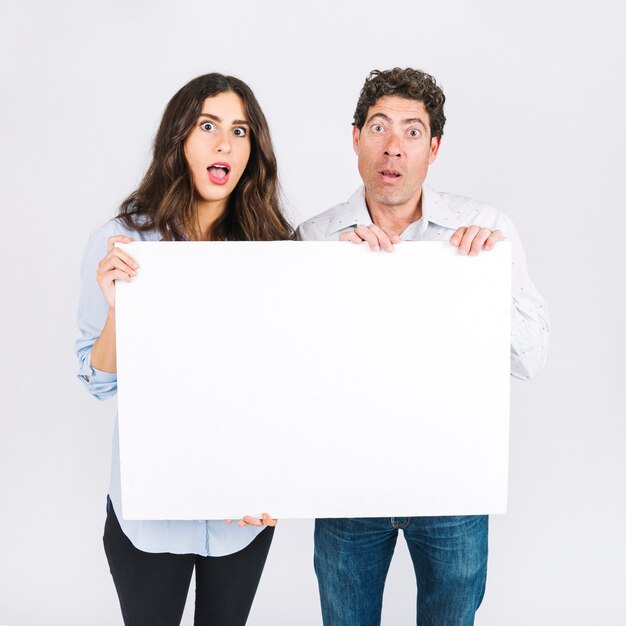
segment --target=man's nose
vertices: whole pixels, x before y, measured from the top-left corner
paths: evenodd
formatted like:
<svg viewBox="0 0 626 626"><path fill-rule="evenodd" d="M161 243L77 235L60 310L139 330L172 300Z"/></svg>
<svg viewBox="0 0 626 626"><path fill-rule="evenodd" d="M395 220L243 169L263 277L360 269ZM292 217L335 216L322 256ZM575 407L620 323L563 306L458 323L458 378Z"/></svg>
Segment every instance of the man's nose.
<svg viewBox="0 0 626 626"><path fill-rule="evenodd" d="M395 133L391 133L388 137L388 139L386 143L384 152L385 156L396 157L400 157L401 155L399 140Z"/></svg>

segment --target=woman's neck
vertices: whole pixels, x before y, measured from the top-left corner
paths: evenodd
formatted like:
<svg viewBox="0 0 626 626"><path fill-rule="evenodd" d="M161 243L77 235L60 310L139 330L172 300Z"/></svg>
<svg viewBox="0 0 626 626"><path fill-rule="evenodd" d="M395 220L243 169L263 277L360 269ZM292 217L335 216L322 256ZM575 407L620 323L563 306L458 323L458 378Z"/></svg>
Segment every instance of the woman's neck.
<svg viewBox="0 0 626 626"><path fill-rule="evenodd" d="M202 240L209 240L213 224L215 223L224 212L227 204L226 199L223 200L210 202L206 201L197 204L198 225L200 230L200 235Z"/></svg>

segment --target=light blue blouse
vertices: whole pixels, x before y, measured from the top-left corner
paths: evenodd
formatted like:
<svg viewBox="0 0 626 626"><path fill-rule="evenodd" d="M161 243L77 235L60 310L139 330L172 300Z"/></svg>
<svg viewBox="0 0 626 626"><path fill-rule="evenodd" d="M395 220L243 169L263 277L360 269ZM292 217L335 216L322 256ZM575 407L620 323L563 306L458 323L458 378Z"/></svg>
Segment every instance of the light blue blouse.
<svg viewBox="0 0 626 626"><path fill-rule="evenodd" d="M123 531L135 547L147 552L168 552L178 554L192 553L203 556L222 556L234 553L246 547L265 527L246 526L240 528L234 521L230 526L223 520L204 520L174 521L152 520L141 521L124 519L122 515L118 423L116 416L113 437L111 473L109 495ZM76 343L76 352L79 362L78 376L90 393L100 400L114 396L117 391L117 375L95 369L91 364L91 350L106 322L108 307L96 279L97 264L107 253L107 238L114 235L124 235L142 241L157 241L162 238L157 231L139 232L127 229L118 219L112 219L99 228L90 238L85 251L81 272L81 288L78 312L78 324L81 336Z"/></svg>

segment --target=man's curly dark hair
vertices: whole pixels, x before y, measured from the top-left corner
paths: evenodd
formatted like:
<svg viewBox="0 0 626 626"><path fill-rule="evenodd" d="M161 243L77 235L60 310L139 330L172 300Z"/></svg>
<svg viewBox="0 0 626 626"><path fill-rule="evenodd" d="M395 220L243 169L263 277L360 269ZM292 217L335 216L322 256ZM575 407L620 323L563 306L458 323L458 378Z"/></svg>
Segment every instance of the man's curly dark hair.
<svg viewBox="0 0 626 626"><path fill-rule="evenodd" d="M409 68L403 69L397 67L386 71L375 70L371 71L362 88L354 115L353 125L361 130L366 121L368 109L384 96L398 96L422 102L429 116L431 137L442 137L444 125L446 120L443 109L445 101L445 95L432 76L422 71Z"/></svg>

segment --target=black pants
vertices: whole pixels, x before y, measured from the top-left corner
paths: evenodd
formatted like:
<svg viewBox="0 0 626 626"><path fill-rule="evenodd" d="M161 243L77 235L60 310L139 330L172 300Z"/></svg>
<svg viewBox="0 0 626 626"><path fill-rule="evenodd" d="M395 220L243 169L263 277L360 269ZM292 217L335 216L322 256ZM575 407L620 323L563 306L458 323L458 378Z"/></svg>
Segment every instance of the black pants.
<svg viewBox="0 0 626 626"><path fill-rule="evenodd" d="M137 549L122 531L112 505L109 500L103 540L110 569L119 598L125 626L178 626L182 617L193 569L196 568L195 626L243 626L246 622L264 566L273 536L274 527L265 528L245 549L230 555L219 557L204 557L192 554L149 553Z"/></svg>

